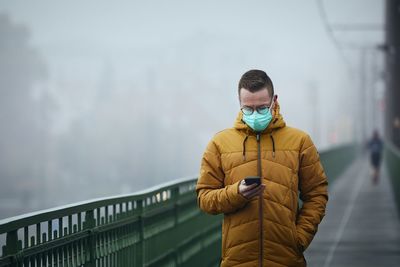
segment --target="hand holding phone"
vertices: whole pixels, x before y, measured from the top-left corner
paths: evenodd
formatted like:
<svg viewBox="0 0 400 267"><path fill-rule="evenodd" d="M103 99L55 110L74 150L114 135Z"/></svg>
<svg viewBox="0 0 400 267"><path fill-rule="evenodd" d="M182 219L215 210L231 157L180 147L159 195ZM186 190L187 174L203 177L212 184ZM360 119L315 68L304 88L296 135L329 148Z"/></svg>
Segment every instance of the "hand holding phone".
<svg viewBox="0 0 400 267"><path fill-rule="evenodd" d="M260 177L254 176L252 177L247 177L240 182L239 187L239 193L246 198L250 199L258 195L264 190L265 186L264 184L261 184L261 180Z"/></svg>

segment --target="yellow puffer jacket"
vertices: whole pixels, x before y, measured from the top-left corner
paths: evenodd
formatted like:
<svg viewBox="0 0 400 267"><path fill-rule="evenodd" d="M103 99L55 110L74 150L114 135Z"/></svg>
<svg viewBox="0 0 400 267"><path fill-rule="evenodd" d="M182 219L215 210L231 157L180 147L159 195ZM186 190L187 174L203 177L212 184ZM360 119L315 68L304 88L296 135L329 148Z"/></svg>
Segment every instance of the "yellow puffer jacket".
<svg viewBox="0 0 400 267"><path fill-rule="evenodd" d="M202 160L200 175L196 188L199 207L204 211L211 214L224 213L224 218L222 230L222 249L221 266L249 267L256 266L280 267L285 266L306 266L303 252L311 242L325 213L325 209L328 198L327 189L327 178L319 159L319 155L309 136L305 133L295 128L287 127L279 111L279 105L276 105L275 115L271 123L260 135L261 164L262 182L266 186L262 198L256 197L250 200L242 196L238 191L239 182L246 177L257 175L257 165L258 149L257 136L242 120L241 111L236 120L234 128L224 130L216 134L208 145ZM302 208L298 208L298 195L300 190L300 198L303 202Z"/></svg>

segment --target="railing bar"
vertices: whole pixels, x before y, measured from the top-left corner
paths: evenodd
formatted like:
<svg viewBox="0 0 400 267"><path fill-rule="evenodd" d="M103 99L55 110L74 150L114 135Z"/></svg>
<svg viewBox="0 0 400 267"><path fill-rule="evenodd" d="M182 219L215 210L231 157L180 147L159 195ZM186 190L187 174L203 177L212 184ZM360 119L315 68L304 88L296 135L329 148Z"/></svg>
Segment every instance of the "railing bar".
<svg viewBox="0 0 400 267"><path fill-rule="evenodd" d="M89 263L90 259L91 260L92 251L91 250L89 246L90 246L90 241L88 237L86 240L85 238L85 258L86 256L85 261L85 263ZM87 264L89 265L91 264Z"/></svg>
<svg viewBox="0 0 400 267"><path fill-rule="evenodd" d="M68 254L67 249L64 245L62 248L63 256L63 267L67 267L68 265Z"/></svg>
<svg viewBox="0 0 400 267"><path fill-rule="evenodd" d="M49 252L45 251L41 253L41 266L46 266L47 262L47 253ZM47 235L48 234L44 233L42 235L42 243L46 243L47 241Z"/></svg>
<svg viewBox="0 0 400 267"><path fill-rule="evenodd" d="M48 223L48 241L49 241L53 240L52 231L53 233L52 220L50 220L46 223Z"/></svg>
<svg viewBox="0 0 400 267"><path fill-rule="evenodd" d="M49 249L48 258L48 265L49 267L53 266L53 249L51 249L50 251Z"/></svg>
<svg viewBox="0 0 400 267"><path fill-rule="evenodd" d="M35 261L34 257L30 257L29 259L30 263L30 266L33 267L35 266Z"/></svg>
<svg viewBox="0 0 400 267"><path fill-rule="evenodd" d="M74 243L74 266L76 266L76 267L80 265L79 260L79 242L77 241L75 242Z"/></svg>
<svg viewBox="0 0 400 267"><path fill-rule="evenodd" d="M44 266L48 267L52 267L53 266L52 259L53 258L52 251L54 249L51 249L47 251L47 265Z"/></svg>
<svg viewBox="0 0 400 267"><path fill-rule="evenodd" d="M114 266L114 258L113 254L114 256L115 247L114 242L114 238L113 234L114 230L113 230L109 232L110 246L110 262L111 266Z"/></svg>
<svg viewBox="0 0 400 267"><path fill-rule="evenodd" d="M99 234L98 237L99 235L99 243L100 251L99 260L99 264L100 266L104 266L104 257L103 242L103 234Z"/></svg>
<svg viewBox="0 0 400 267"><path fill-rule="evenodd" d="M100 212L101 208L100 207L96 209L96 224L94 225L99 226L101 225Z"/></svg>
<svg viewBox="0 0 400 267"><path fill-rule="evenodd" d="M58 250L57 248L55 249L53 249L53 265L51 266L58 267L58 253L57 255Z"/></svg>
<svg viewBox="0 0 400 267"><path fill-rule="evenodd" d="M69 234L72 234L72 215L68 215L68 230Z"/></svg>
<svg viewBox="0 0 400 267"><path fill-rule="evenodd" d="M24 248L28 248L29 246L29 228L30 227L26 226L24 228Z"/></svg>
<svg viewBox="0 0 400 267"><path fill-rule="evenodd" d="M23 261L23 263L24 267L28 267L29 265L29 258L27 257L25 257Z"/></svg>
<svg viewBox="0 0 400 267"><path fill-rule="evenodd" d="M100 260L103 254L102 249L101 236L102 234L101 233L97 235L96 241L97 253L97 257L95 257L99 259L99 264L101 264L101 260Z"/></svg>
<svg viewBox="0 0 400 267"><path fill-rule="evenodd" d="M107 246L106 241L107 243L106 236L107 238L107 233L102 233L101 236L101 244L103 253L102 258L103 256L103 267L105 263L105 258L107 255Z"/></svg>
<svg viewBox="0 0 400 267"><path fill-rule="evenodd" d="M41 225L42 224L38 223L36 225L36 243L38 246L41 242Z"/></svg>
<svg viewBox="0 0 400 267"><path fill-rule="evenodd" d="M109 249L108 234L108 232L106 232L104 233L104 237L105 253L105 260L107 267L108 265Z"/></svg>
<svg viewBox="0 0 400 267"><path fill-rule="evenodd" d="M78 241L77 242L77 265L80 266L83 264L82 259L82 253L83 255L82 246L82 239Z"/></svg>
<svg viewBox="0 0 400 267"><path fill-rule="evenodd" d="M69 246L67 245L65 246L64 247L64 266L66 267L70 267L70 259Z"/></svg>
<svg viewBox="0 0 400 267"><path fill-rule="evenodd" d="M107 225L108 221L108 217L109 211L108 213L109 209L109 206L107 206L109 205L105 206L105 222Z"/></svg>
<svg viewBox="0 0 400 267"><path fill-rule="evenodd" d="M87 237L85 238L80 240L79 244L80 246L80 260L82 265L85 266L88 260L87 255L87 249L86 245L88 237L87 239Z"/></svg>
<svg viewBox="0 0 400 267"><path fill-rule="evenodd" d="M78 247L78 241L75 241L74 244L74 266L76 267L80 266L78 264L78 258L79 254Z"/></svg>
<svg viewBox="0 0 400 267"><path fill-rule="evenodd" d="M63 261L63 248L61 247L59 248L58 249L58 254L57 252L58 256L57 256L58 258L58 266L62 267Z"/></svg>
<svg viewBox="0 0 400 267"><path fill-rule="evenodd" d="M107 258L110 252L109 243L109 232L105 232L103 237L104 239L104 250L106 262L106 266L107 264Z"/></svg>
<svg viewBox="0 0 400 267"><path fill-rule="evenodd" d="M62 217L58 219L58 227L59 237L60 239L63 235L63 219Z"/></svg>
<svg viewBox="0 0 400 267"><path fill-rule="evenodd" d="M73 243L74 259L74 265L72 266L78 266L78 255L79 257L78 250L78 241L76 241Z"/></svg>
<svg viewBox="0 0 400 267"><path fill-rule="evenodd" d="M117 220L116 219L116 204L113 204L113 221Z"/></svg>
<svg viewBox="0 0 400 267"><path fill-rule="evenodd" d="M36 266L39 267L41 266L40 262L40 258L41 254L37 254L36 256L35 254L36 262Z"/></svg>
<svg viewBox="0 0 400 267"><path fill-rule="evenodd" d="M48 251L47 251L43 253L42 256L42 266L46 267L48 264L48 260L47 262L48 258Z"/></svg>
<svg viewBox="0 0 400 267"><path fill-rule="evenodd" d="M80 241L81 251L81 264L83 264L83 266L86 262L86 255L87 251L86 250L85 243L87 239L85 239L87 238L83 239Z"/></svg>
<svg viewBox="0 0 400 267"><path fill-rule="evenodd" d="M78 216L78 231L81 231L82 229L82 224L81 226L82 222L82 216L80 211L77 216Z"/></svg>
<svg viewBox="0 0 400 267"><path fill-rule="evenodd" d="M69 257L69 265L67 266L73 266L73 249L72 245L74 244L70 244L68 247Z"/></svg>

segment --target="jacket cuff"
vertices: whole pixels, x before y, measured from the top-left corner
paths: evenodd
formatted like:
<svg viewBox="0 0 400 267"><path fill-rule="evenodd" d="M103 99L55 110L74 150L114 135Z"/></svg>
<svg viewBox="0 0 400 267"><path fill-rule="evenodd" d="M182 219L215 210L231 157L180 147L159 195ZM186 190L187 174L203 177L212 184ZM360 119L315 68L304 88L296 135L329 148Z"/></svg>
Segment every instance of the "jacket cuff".
<svg viewBox="0 0 400 267"><path fill-rule="evenodd" d="M314 236L314 235L309 233L305 231L301 228L298 225L296 228L297 232L299 245L302 247L303 251L307 249L307 248L311 242Z"/></svg>
<svg viewBox="0 0 400 267"><path fill-rule="evenodd" d="M240 181L228 186L227 187L227 193L229 200L232 204L234 206L238 208L240 208L244 206L244 205L250 200L246 198L241 194L239 192L239 186L241 181Z"/></svg>

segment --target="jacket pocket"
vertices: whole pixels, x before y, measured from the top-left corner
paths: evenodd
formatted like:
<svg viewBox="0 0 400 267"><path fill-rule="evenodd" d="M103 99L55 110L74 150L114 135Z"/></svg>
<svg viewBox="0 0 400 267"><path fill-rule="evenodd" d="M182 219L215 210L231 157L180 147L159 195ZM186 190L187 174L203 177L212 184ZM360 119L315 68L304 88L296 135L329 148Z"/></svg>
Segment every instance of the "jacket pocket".
<svg viewBox="0 0 400 267"><path fill-rule="evenodd" d="M293 243L293 247L296 252L300 255L304 254L303 253L303 249L302 249L300 244L299 241L297 233L296 225L293 222L292 224L292 228L291 232L292 232Z"/></svg>

